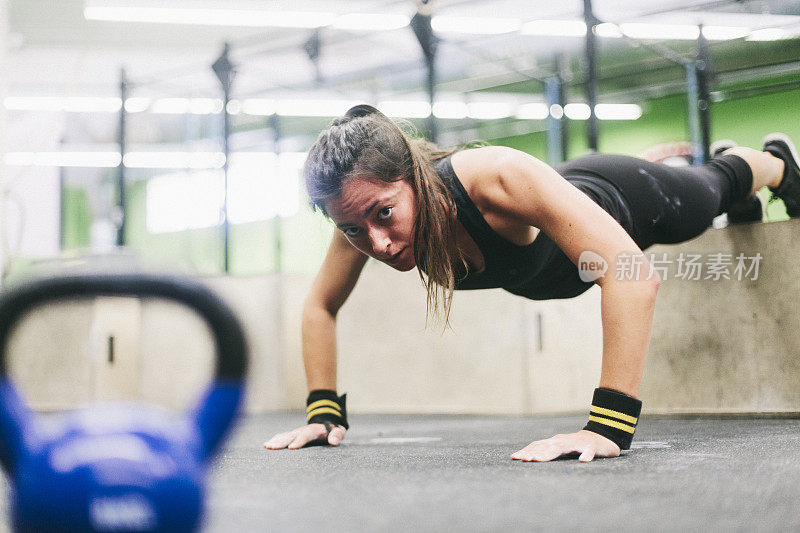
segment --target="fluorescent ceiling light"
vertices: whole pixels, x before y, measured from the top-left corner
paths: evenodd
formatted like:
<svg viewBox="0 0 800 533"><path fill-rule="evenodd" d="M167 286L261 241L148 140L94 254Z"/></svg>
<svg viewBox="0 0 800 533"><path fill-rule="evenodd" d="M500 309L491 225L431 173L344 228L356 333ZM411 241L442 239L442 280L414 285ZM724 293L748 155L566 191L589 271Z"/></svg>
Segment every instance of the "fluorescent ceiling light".
<svg viewBox="0 0 800 533"><path fill-rule="evenodd" d="M357 104L356 102L340 100L281 100L277 102L276 109L277 114L283 116L304 116L333 117L342 115L351 107Z"/></svg>
<svg viewBox="0 0 800 533"><path fill-rule="evenodd" d="M80 113L85 112L116 112L120 110L121 100L115 97L52 97L48 96L40 97L18 97L10 96L3 100L4 106L10 110L72 112Z"/></svg>
<svg viewBox="0 0 800 533"><path fill-rule="evenodd" d="M34 165L39 166L82 167L95 167L110 168L117 167L120 163L120 154L117 152L40 152L35 154L34 161Z"/></svg>
<svg viewBox="0 0 800 533"><path fill-rule="evenodd" d="M623 23L619 25L623 34L634 39L656 39L679 40L693 40L698 38L699 34L699 26L693 25L659 24L643 23Z"/></svg>
<svg viewBox="0 0 800 533"><path fill-rule="evenodd" d="M4 157L5 164L11 166L93 167L98 168L113 168L120 164L120 152L64 152L7 152ZM225 160L224 154L220 152L130 152L125 155L124 166L131 168L172 168L205 170L222 168ZM278 155L273 152L233 152L231 156L231 165L246 165L255 166L273 163L277 161L286 166L301 168L307 156L305 152L286 152Z"/></svg>
<svg viewBox="0 0 800 533"><path fill-rule="evenodd" d="M121 107L121 99L116 97L68 97L64 99L64 111L69 112L118 112Z"/></svg>
<svg viewBox="0 0 800 533"><path fill-rule="evenodd" d="M730 40L737 39L748 36L750 33L750 28L740 27L716 26L703 26L703 35L709 40Z"/></svg>
<svg viewBox="0 0 800 533"><path fill-rule="evenodd" d="M623 34L618 25L611 23L602 23L595 26L594 31L595 35L606 38L622 38Z"/></svg>
<svg viewBox="0 0 800 533"><path fill-rule="evenodd" d="M544 103L527 103L519 106L515 115L517 119L530 120L538 120L545 119L548 115L548 106Z"/></svg>
<svg viewBox="0 0 800 533"><path fill-rule="evenodd" d="M595 112L598 118L602 120L635 120L641 117L642 113L641 106L634 104L597 104L595 107ZM588 112L588 106L586 108Z"/></svg>
<svg viewBox="0 0 800 533"><path fill-rule="evenodd" d="M331 24L335 19L334 13L306 11L308 12L223 9L179 8L89 5L84 8L84 17L88 20L189 25L263 27L315 28Z"/></svg>
<svg viewBox="0 0 800 533"><path fill-rule="evenodd" d="M151 100L148 98L136 97L132 97L125 100L125 110L129 113L133 113L142 112L147 110L151 104Z"/></svg>
<svg viewBox="0 0 800 533"><path fill-rule="evenodd" d="M780 28L764 28L758 30L752 31L746 39L749 41L774 41L786 39L792 36L790 32Z"/></svg>
<svg viewBox="0 0 800 533"><path fill-rule="evenodd" d="M586 25L584 22L575 20L537 20L526 23L522 26L520 33L527 35L552 36L582 36L586 34Z"/></svg>
<svg viewBox="0 0 800 533"><path fill-rule="evenodd" d="M377 106L384 114L390 117L411 118L425 118L431 115L431 107L429 102L421 101L381 101Z"/></svg>
<svg viewBox="0 0 800 533"><path fill-rule="evenodd" d="M63 111L64 103L64 97L6 97L4 100L4 105L6 109L11 110L42 111Z"/></svg>
<svg viewBox="0 0 800 533"><path fill-rule="evenodd" d="M456 99L439 101L433 106L433 115L446 119L462 119L467 118L489 120L514 116L519 119L540 120L557 113L550 113L546 104L538 102L518 103L516 97L498 92L495 102L484 100L467 104ZM252 98L243 100L231 100L228 104L228 112L232 114L242 113L266 116L276 114L285 116L328 117L340 116L358 102L343 100L301 99L281 100ZM119 111L119 99L99 97L74 98L54 97L7 97L4 102L8 109L40 110L61 112L66 110L77 111L94 110L98 112ZM222 113L223 100L214 98L165 98L153 100L146 98L130 98L125 100L125 110L131 113L146 111L158 114L189 114L208 115ZM432 113L429 103L423 100L384 100L377 105L388 116L403 118L426 118ZM166 168L186 168L185 164L169 163ZM486 93L480 97L491 98L492 94ZM571 108L579 116L585 113Z"/></svg>
<svg viewBox="0 0 800 533"><path fill-rule="evenodd" d="M72 152L64 151L62 152L10 152L5 155L4 160L5 164L12 166L34 166L57 167L77 167L110 168L117 167L120 162L120 154L116 152Z"/></svg>
<svg viewBox="0 0 800 533"><path fill-rule="evenodd" d="M158 114L196 114L200 115L221 113L223 105L222 100L210 98L165 98L157 100L150 105L150 112Z"/></svg>
<svg viewBox="0 0 800 533"><path fill-rule="evenodd" d="M242 103L242 112L246 114L252 115L267 116L275 114L276 110L275 100L270 99L245 99Z"/></svg>
<svg viewBox="0 0 800 533"><path fill-rule="evenodd" d="M408 16L396 14L365 14L354 13L338 16L331 25L334 29L357 31L389 31L399 29L408 25L410 21Z"/></svg>
<svg viewBox="0 0 800 533"><path fill-rule="evenodd" d="M448 33L477 34L499 34L510 33L519 30L522 22L516 19L502 18L466 17L434 16L431 22L433 30L437 32Z"/></svg>
<svg viewBox="0 0 800 533"><path fill-rule="evenodd" d="M130 152L125 154L124 159L124 166L131 168L149 168L212 169L222 168L225 162L225 157L223 153L219 152Z"/></svg>
<svg viewBox="0 0 800 533"><path fill-rule="evenodd" d="M229 163L230 167L237 166L246 166L273 165L277 160L277 154L273 152L234 152L236 153L231 153Z"/></svg>
<svg viewBox="0 0 800 533"><path fill-rule="evenodd" d="M467 105L467 116L474 119L478 119L487 120L504 118L512 116L514 113L513 105L506 103L478 102L472 102Z"/></svg>
<svg viewBox="0 0 800 533"><path fill-rule="evenodd" d="M438 118L447 119L465 119L468 115L468 108L466 104L462 102L452 101L441 101L439 102L435 102L433 106L433 115Z"/></svg>
<svg viewBox="0 0 800 533"><path fill-rule="evenodd" d="M242 112L242 102L234 99L229 101L226 107L227 112L231 115L237 115Z"/></svg>
<svg viewBox="0 0 800 533"><path fill-rule="evenodd" d="M626 36L635 39L648 40L652 39L667 40L695 40L699 35L699 29L698 25L680 24L663 24L630 22L618 24L602 23L595 26L594 31L597 36L607 38L619 38ZM586 26L583 21L575 20L536 20L527 23L522 26L520 33L527 35L550 36L566 36L578 37L586 35ZM749 28L732 26L704 26L703 31L704 36L710 40L728 40L744 37L750 33Z"/></svg>
<svg viewBox="0 0 800 533"><path fill-rule="evenodd" d="M634 104L597 104L595 107L595 113L598 119L605 120L635 120L642 116L641 106ZM569 103L564 108L564 113L569 119L576 120L587 120L590 116L590 109L588 105L584 103Z"/></svg>
<svg viewBox="0 0 800 533"><path fill-rule="evenodd" d="M564 114L564 109L561 105L557 104L552 104L549 108L549 116L552 116L554 119L559 120L563 118Z"/></svg>
<svg viewBox="0 0 800 533"><path fill-rule="evenodd" d="M162 98L164 99L159 99L152 103L149 109L150 112L158 114L186 114L189 110L189 99L185 98Z"/></svg>
<svg viewBox="0 0 800 533"><path fill-rule="evenodd" d="M590 116L590 109L588 105L584 103L571 103L564 106L564 112L569 119L576 120L587 120Z"/></svg>
<svg viewBox="0 0 800 533"><path fill-rule="evenodd" d="M203 98L192 98L189 102L189 112L192 114L204 115L209 114L218 114L223 112L223 102L221 99Z"/></svg>
<svg viewBox="0 0 800 533"><path fill-rule="evenodd" d="M30 166L34 165L35 152L8 152L4 154L3 160L5 165L12 166Z"/></svg>
<svg viewBox="0 0 800 533"><path fill-rule="evenodd" d="M773 41L796 38L800 35L800 26L793 26L788 28L765 28L751 32L745 40L752 41Z"/></svg>

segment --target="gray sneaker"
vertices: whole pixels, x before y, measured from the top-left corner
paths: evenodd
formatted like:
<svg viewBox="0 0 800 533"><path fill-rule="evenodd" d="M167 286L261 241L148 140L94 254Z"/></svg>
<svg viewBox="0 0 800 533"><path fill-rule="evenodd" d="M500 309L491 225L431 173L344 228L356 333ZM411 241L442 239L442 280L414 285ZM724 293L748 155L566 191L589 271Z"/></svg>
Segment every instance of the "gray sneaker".
<svg viewBox="0 0 800 533"><path fill-rule="evenodd" d="M782 180L778 187L770 188L774 195L781 199L786 206L787 214L791 217L800 217L800 157L794 144L788 136L782 133L771 133L763 139L763 150L783 160L785 164L785 168Z"/></svg>
<svg viewBox="0 0 800 533"><path fill-rule="evenodd" d="M721 139L710 144L709 149L710 156L712 159L717 157L723 154L726 150L740 146L735 141L728 139Z"/></svg>

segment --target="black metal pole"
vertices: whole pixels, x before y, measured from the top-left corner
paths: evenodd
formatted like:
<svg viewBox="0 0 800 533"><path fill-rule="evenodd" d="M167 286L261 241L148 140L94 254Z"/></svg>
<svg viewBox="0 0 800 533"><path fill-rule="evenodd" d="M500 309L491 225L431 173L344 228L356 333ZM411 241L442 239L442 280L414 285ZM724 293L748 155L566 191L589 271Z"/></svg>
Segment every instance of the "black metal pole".
<svg viewBox="0 0 800 533"><path fill-rule="evenodd" d="M591 0L584 0L584 18L586 26L585 56L586 66L586 75L585 88L587 103L589 107L590 113L587 124L588 147L593 151L598 151L598 122L595 112L595 108L597 100L597 69L596 65L597 61L596 38L594 31L597 21L593 13Z"/></svg>
<svg viewBox="0 0 800 533"><path fill-rule="evenodd" d="M566 78L564 66L565 60L561 55L555 57L555 74L545 80L545 96L549 112L547 121L548 125L548 157L551 165L561 163L567 159L567 146L568 142L567 127L567 120L563 110L566 105Z"/></svg>
<svg viewBox="0 0 800 533"><path fill-rule="evenodd" d="M568 100L567 85L569 77L568 61L565 55L560 55L557 59L556 66L560 81L560 88L559 97L562 107L566 107ZM568 160L569 146L569 121L565 114L561 122L561 155L562 161Z"/></svg>
<svg viewBox="0 0 800 533"><path fill-rule="evenodd" d="M429 136L430 140L435 143L438 139L438 124L437 119L433 112L435 101L435 83L436 75L435 60L432 56L431 59L427 60L427 89L431 111L428 117L427 121Z"/></svg>
<svg viewBox="0 0 800 533"><path fill-rule="evenodd" d="M58 238L59 242L59 250L64 252L65 244L65 219L66 197L66 190L65 192L67 178L66 175L65 167L59 167L59 234ZM65 143L65 139L63 136L60 142L62 148Z"/></svg>
<svg viewBox="0 0 800 533"><path fill-rule="evenodd" d="M223 106L222 110L223 122L223 144L224 162L223 166L224 184L224 195L222 209L223 247L223 268L225 273L230 272L230 226L228 213L229 203L228 189L229 183L229 160L230 152L229 148L230 132L230 115L228 111L228 104L230 100L231 88L235 71L234 67L229 58L230 44L225 42L221 56L213 63L212 68L220 81L223 91Z"/></svg>
<svg viewBox="0 0 800 533"><path fill-rule="evenodd" d="M560 98L561 90L561 81L560 76L556 75L545 79L545 97L549 112L547 120L548 161L550 165L557 165L563 161L562 133L562 128L564 120L563 107L563 103Z"/></svg>
<svg viewBox="0 0 800 533"><path fill-rule="evenodd" d="M706 160L705 151L703 147L699 111L699 106L698 73L696 66L696 62L692 61L685 64L687 80L686 84L687 96L687 108L688 114L687 118L690 137L690 142L692 150L692 165L698 165L703 164Z"/></svg>
<svg viewBox="0 0 800 533"><path fill-rule="evenodd" d="M428 136L431 141L436 142L438 138L438 123L433 111L435 100L436 68L435 62L438 43L438 39L433 32L431 24L431 14L419 11L412 19L410 24L422 48L427 70L426 77L426 84L431 110L427 120L428 128Z"/></svg>
<svg viewBox="0 0 800 533"><path fill-rule="evenodd" d="M117 186L118 190L117 207L117 235L116 242L117 246L125 246L125 240L127 211L126 176L124 161L126 152L126 127L127 111L125 107L125 103L128 95L128 83L124 67L120 72L120 93L121 105L119 114L118 135L118 139L120 158L118 169L118 181Z"/></svg>
<svg viewBox="0 0 800 533"><path fill-rule="evenodd" d="M698 103L703 160L703 162L708 161L710 156L709 151L711 131L711 97L710 92L713 79L713 66L712 59L708 42L703 33L702 24L699 28L699 34L697 42L697 59L695 63L697 75L698 95Z"/></svg>
<svg viewBox="0 0 800 533"><path fill-rule="evenodd" d="M228 210L229 204L229 196L228 192L229 184L229 163L230 151L229 147L230 127L229 113L227 107L230 97L228 88L223 89L223 142L224 164L223 168L224 178L223 222L224 232L224 272L230 272L230 226Z"/></svg>
<svg viewBox="0 0 800 533"><path fill-rule="evenodd" d="M276 212L274 219L274 268L275 273L280 273L282 270L282 233L281 235L282 223L280 213ZM282 135L280 118L277 114L273 114L270 118L270 125L273 131L273 149L276 155L277 171L280 172L281 139ZM281 175L271 176L271 179L279 180Z"/></svg>

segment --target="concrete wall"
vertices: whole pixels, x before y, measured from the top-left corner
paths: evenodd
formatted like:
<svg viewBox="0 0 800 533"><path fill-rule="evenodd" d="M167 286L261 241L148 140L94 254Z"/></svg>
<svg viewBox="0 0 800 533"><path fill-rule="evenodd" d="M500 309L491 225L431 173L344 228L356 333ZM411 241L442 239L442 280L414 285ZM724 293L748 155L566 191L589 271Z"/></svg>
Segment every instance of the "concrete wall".
<svg viewBox="0 0 800 533"><path fill-rule="evenodd" d="M7 75L7 54L8 38L7 11L8 5L7 0L0 0L0 104L4 101L7 89L6 85ZM0 105L0 235L2 235L3 227L5 220L4 210L5 204L6 173L6 169L4 161L7 148L6 135L6 111L4 105ZM0 288L2 288L4 276L6 259L4 247L0 244Z"/></svg>
<svg viewBox="0 0 800 533"><path fill-rule="evenodd" d="M658 298L650 352L641 393L646 409L651 412L800 412L800 266L800 219L765 224L749 224L708 231L692 241L676 245L652 247L651 251L677 258L680 252L740 254L748 256L762 255L758 279L730 279L690 281L672 278L662 283Z"/></svg>
<svg viewBox="0 0 800 533"><path fill-rule="evenodd" d="M557 302L530 302L499 290L458 292L455 296L451 317L451 328L446 330L432 324L425 328L425 294L416 273L399 274L376 262L370 261L354 293L341 312L339 322L339 389L348 393L353 412L436 412L514 414L583 408L589 399L599 373L599 292L593 290L573 300ZM541 320L541 348L539 340L539 316Z"/></svg>
<svg viewBox="0 0 800 533"><path fill-rule="evenodd" d="M115 400L131 400L152 402L171 409L184 409L193 403L212 376L214 357L211 333L200 318L184 306L165 300L140 300L129 298L99 298L46 305L33 310L15 329L9 344L9 369L31 405L39 410L55 410L75 407L96 401ZM207 279L208 284L219 292L241 318L251 349L251 361L247 394L247 409L257 412L285 408L284 372L280 338L279 279L275 276L262 278L227 278ZM109 337L114 337L114 361L109 363Z"/></svg>

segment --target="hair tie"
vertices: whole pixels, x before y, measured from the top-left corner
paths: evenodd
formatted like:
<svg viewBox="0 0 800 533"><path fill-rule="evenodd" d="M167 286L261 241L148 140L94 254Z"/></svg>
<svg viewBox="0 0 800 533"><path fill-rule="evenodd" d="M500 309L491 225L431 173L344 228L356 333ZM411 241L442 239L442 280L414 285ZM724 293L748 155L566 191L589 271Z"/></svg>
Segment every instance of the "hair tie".
<svg viewBox="0 0 800 533"><path fill-rule="evenodd" d="M348 118L350 119L363 117L375 114L381 114L379 110L371 105L365 104L360 104L350 108L345 114L343 118Z"/></svg>

